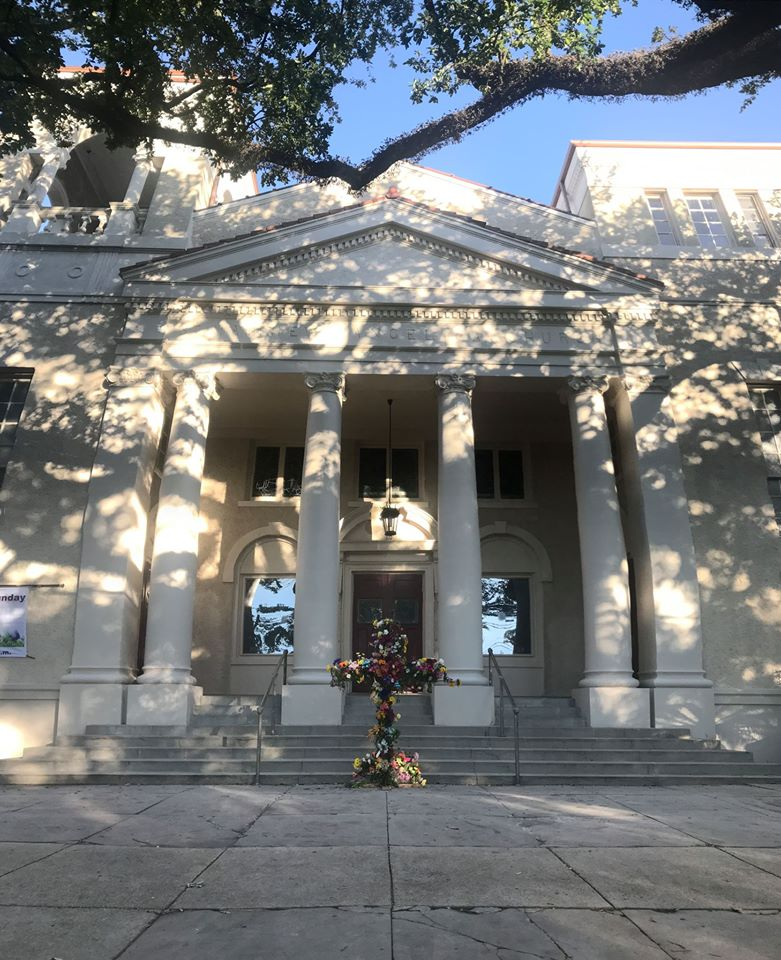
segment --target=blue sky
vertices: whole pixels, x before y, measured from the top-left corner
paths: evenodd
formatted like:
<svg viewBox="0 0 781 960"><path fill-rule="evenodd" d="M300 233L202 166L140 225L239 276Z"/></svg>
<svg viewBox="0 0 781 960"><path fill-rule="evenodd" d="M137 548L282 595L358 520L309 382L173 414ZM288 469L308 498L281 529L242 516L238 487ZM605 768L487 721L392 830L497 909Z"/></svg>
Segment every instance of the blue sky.
<svg viewBox="0 0 781 960"><path fill-rule="evenodd" d="M547 97L506 114L458 143L433 152L420 159L423 164L549 204L569 140L578 139L730 141L781 141L781 81L776 81L761 92L754 104L741 112L743 97L735 90L721 89L672 101L649 102L638 99L619 103L594 103L571 101L561 97ZM386 138L418 125L438 108L412 107L408 95L409 73L403 69L376 68L376 82L367 89L344 88L340 101L343 120L333 139L333 151L355 161L361 160ZM640 0L639 7L631 8L610 24L606 37L609 50L631 49L649 44L654 26L675 26L684 33L695 23L682 7L670 0Z"/></svg>

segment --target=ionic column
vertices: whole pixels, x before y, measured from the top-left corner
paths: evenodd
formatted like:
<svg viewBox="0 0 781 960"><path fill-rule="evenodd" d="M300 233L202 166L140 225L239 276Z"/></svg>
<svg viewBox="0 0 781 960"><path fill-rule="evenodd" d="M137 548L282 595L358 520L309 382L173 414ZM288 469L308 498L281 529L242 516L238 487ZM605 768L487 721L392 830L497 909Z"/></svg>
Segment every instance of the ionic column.
<svg viewBox="0 0 781 960"><path fill-rule="evenodd" d="M603 395L608 387L607 377L570 377L565 393L570 412L583 592L585 670L578 689L573 694L591 726L647 726L649 721L647 692L637 690L638 682L632 675L630 612L625 545L615 484L613 462Z"/></svg>
<svg viewBox="0 0 781 960"><path fill-rule="evenodd" d="M136 687L128 692L128 723L161 724L184 724L188 722L194 696L190 689L195 682L191 674L194 604L198 559L198 522L210 404L218 396L215 378L188 371L174 376L177 393L160 491L152 555L144 666Z"/></svg>
<svg viewBox="0 0 781 960"><path fill-rule="evenodd" d="M339 654L338 614L340 573L339 560L339 539L342 406L344 399L344 377L341 373L307 374L305 381L309 396L299 522L296 577L296 602L294 620L294 667L290 683L283 688L282 713L283 723L300 724L341 724L343 692L331 686L327 667Z"/></svg>
<svg viewBox="0 0 781 960"><path fill-rule="evenodd" d="M438 593L437 632L440 656L445 662L450 674L464 685L460 689L436 688L434 699L435 723L442 725L484 725L493 721L493 699L483 667L482 638L481 552L476 484L471 394L475 384L475 377L459 375L440 375L435 380L439 393L438 412Z"/></svg>
<svg viewBox="0 0 781 960"><path fill-rule="evenodd" d="M32 185L26 201L15 205L4 228L5 231L28 235L37 233L41 225L42 221L40 206L47 195L59 170L67 164L70 154L70 148L55 147L48 151L44 157L44 163Z"/></svg>
<svg viewBox="0 0 781 960"><path fill-rule="evenodd" d="M108 393L90 485L83 527L80 572L76 601L75 636L71 665L62 682L58 715L58 735L82 734L87 724L117 724L122 723L126 685L134 681L136 663L143 567L153 470L161 435L168 389L160 373L143 369L113 367L105 379Z"/></svg>
<svg viewBox="0 0 781 960"><path fill-rule="evenodd" d="M664 376L625 377L623 382L629 404L637 464L640 543L636 546L643 554L644 577L638 579L638 591L648 590L653 622L645 624L640 637L640 682L651 689L652 714L655 726L683 726L691 728L696 736L712 736L715 729L712 683L705 677L697 570L676 427L670 407L669 380Z"/></svg>

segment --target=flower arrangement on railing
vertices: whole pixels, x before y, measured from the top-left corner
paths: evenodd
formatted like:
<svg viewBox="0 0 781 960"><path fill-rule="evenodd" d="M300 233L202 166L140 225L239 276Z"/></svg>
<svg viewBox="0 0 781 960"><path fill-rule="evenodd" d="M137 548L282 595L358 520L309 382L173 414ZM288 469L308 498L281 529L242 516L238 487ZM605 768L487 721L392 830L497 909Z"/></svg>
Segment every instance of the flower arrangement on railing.
<svg viewBox="0 0 781 960"><path fill-rule="evenodd" d="M348 681L358 682L368 679L372 681L371 698L376 707L376 723L369 729L369 734L374 740L374 750L354 760L352 786L425 786L426 782L419 766L417 752L411 756L396 748L399 732L396 722L402 716L394 708L401 691L418 692L425 689L430 691L433 683L444 682L456 687L461 682L449 680L444 662L430 657L411 661L406 660L408 639L400 624L389 619L372 622L373 631L370 641L370 655L359 654L351 660L337 660L329 666L332 686L344 687Z"/></svg>

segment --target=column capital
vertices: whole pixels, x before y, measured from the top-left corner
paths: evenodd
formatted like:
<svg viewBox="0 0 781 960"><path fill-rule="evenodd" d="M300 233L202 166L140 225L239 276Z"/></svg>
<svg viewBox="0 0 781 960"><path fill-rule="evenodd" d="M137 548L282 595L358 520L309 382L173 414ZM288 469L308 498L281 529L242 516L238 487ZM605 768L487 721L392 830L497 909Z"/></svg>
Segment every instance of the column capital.
<svg viewBox="0 0 781 960"><path fill-rule="evenodd" d="M631 400L644 393L665 394L669 394L671 387L671 382L670 377L666 374L635 374L624 376L621 381Z"/></svg>
<svg viewBox="0 0 781 960"><path fill-rule="evenodd" d="M212 373L204 373L191 370L177 372L173 374L172 381L177 390L184 388L191 384L197 385L198 388L203 391L208 400L218 400L221 392L221 386L216 376Z"/></svg>
<svg viewBox="0 0 781 960"><path fill-rule="evenodd" d="M595 394L596 393L603 394L608 390L609 384L608 377L603 375L581 375L568 378L566 382L565 395Z"/></svg>
<svg viewBox="0 0 781 960"><path fill-rule="evenodd" d="M145 384L151 384L159 389L162 384L162 374L160 370L137 367L124 367L112 365L107 372L104 381L104 386L108 389L114 387L120 388L129 387Z"/></svg>
<svg viewBox="0 0 781 960"><path fill-rule="evenodd" d="M463 392L470 396L475 387L476 381L475 377L471 375L459 374L442 374L435 377L435 383L438 389L443 392Z"/></svg>
<svg viewBox="0 0 781 960"><path fill-rule="evenodd" d="M305 375L304 381L306 386L310 392L316 392L323 391L336 393L343 401L345 394L345 375L341 373L311 373Z"/></svg>

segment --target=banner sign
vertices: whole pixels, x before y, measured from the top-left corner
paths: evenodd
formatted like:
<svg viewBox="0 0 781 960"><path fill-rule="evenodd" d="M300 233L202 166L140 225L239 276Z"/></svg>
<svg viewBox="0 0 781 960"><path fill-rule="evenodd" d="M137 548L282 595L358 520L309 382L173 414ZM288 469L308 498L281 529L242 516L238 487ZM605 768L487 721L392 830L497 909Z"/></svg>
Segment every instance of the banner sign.
<svg viewBox="0 0 781 960"><path fill-rule="evenodd" d="M13 588L0 588L0 658L7 657L27 657L27 603L29 591L27 587L15 587Z"/></svg>

